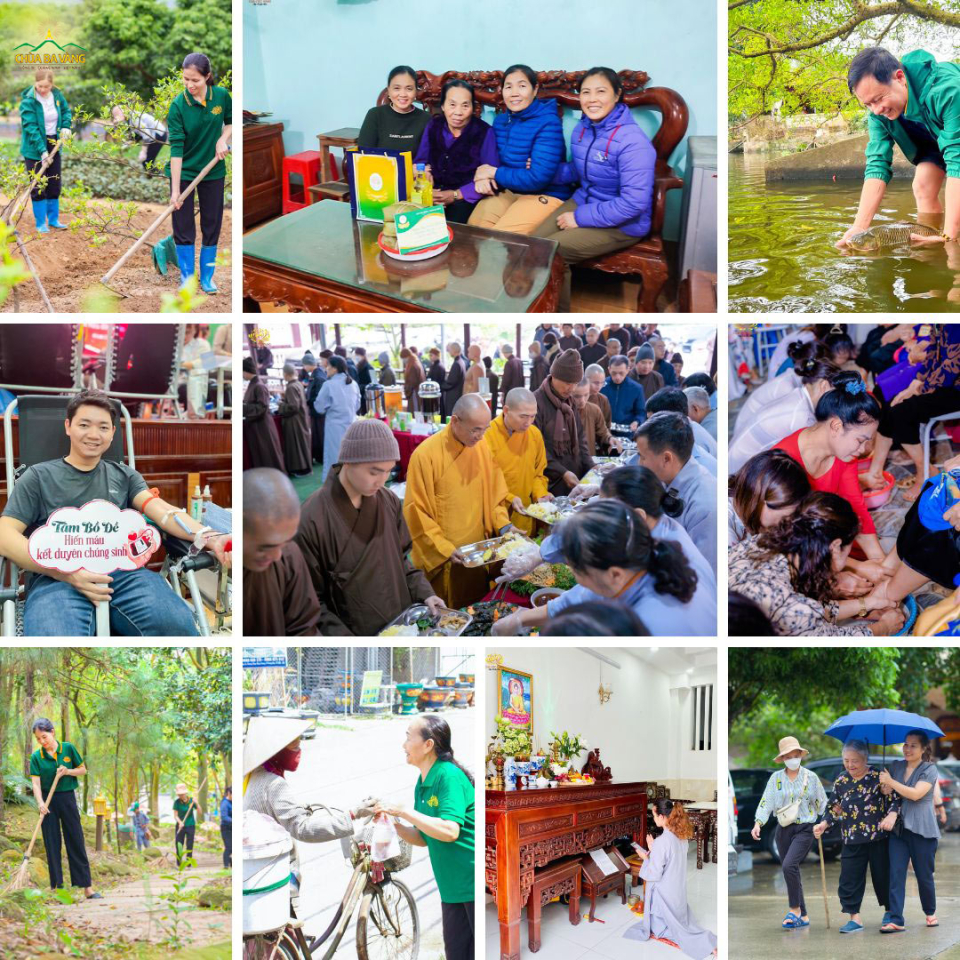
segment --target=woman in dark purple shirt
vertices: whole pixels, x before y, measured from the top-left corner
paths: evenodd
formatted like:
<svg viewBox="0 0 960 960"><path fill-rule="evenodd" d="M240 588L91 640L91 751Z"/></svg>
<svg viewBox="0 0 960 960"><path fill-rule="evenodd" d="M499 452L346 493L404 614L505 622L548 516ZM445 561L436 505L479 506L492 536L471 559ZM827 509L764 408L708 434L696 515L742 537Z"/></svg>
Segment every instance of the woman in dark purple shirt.
<svg viewBox="0 0 960 960"><path fill-rule="evenodd" d="M481 198L474 185L474 176L477 169L483 164L497 165L499 161L494 133L491 126L474 114L475 105L472 86L463 80L453 79L443 85L441 97L441 114L433 115L424 132L413 162L425 163L433 181L433 203L444 205L448 222L466 223L474 207Z"/></svg>

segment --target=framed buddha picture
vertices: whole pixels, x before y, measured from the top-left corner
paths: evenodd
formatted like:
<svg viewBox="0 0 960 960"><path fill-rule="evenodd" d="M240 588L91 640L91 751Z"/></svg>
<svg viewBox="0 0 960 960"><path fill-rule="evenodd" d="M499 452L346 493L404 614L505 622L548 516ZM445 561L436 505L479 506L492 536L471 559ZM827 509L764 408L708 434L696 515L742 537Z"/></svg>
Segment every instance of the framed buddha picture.
<svg viewBox="0 0 960 960"><path fill-rule="evenodd" d="M503 717L516 727L523 729L532 734L533 730L532 675L518 670L500 665L497 670L498 692L498 717Z"/></svg>

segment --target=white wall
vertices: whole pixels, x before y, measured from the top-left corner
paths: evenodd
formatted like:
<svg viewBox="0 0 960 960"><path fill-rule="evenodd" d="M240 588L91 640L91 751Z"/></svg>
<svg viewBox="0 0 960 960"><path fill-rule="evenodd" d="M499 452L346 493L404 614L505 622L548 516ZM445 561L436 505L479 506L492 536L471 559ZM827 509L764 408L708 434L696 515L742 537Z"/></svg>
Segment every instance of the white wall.
<svg viewBox="0 0 960 960"><path fill-rule="evenodd" d="M584 737L591 747L600 747L602 761L619 781L653 780L665 778L669 761L667 737L661 735L670 709L669 679L663 672L645 666L625 651L606 647L602 652L622 665L620 671L575 648L545 649L489 647L487 653L502 653L504 665L533 674L533 716L534 742L546 752L551 731L577 733ZM497 710L496 671L487 674L484 724L488 742L495 729ZM613 685L614 694L607 703L600 705L598 694L601 665L605 685ZM580 759L581 766L586 760L585 752Z"/></svg>
<svg viewBox="0 0 960 960"><path fill-rule="evenodd" d="M546 751L551 731L581 734L591 747L599 746L603 763L611 768L615 781L655 781L669 787L673 796L696 800L712 800L716 785L718 728L716 670L713 666L671 677L620 648L597 648L621 666L619 670L576 648L499 648L491 645L486 651L503 655L503 665L533 674L533 715L534 743ZM714 683L713 726L713 751L691 750L691 686L707 682ZM494 733L497 710L496 671L488 670L486 678L484 725L486 744ZM604 685L613 687L613 697L601 706L597 692L602 667ZM580 758L581 765L586 759L586 752Z"/></svg>

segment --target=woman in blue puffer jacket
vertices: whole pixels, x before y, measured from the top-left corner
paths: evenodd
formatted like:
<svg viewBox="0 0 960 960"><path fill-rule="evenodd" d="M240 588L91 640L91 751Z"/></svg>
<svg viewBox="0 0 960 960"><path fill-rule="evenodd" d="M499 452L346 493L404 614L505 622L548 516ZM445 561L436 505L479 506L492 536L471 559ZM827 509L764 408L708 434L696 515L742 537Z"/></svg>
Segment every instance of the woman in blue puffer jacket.
<svg viewBox="0 0 960 960"><path fill-rule="evenodd" d="M580 182L576 192L534 231L534 235L556 240L567 267L558 308L562 312L570 311L570 265L631 246L650 232L652 214L656 151L621 99L622 85L616 73L608 67L596 67L588 71L581 80L579 94L583 116L571 136L572 161L560 165L556 180L561 183Z"/></svg>
<svg viewBox="0 0 960 960"><path fill-rule="evenodd" d="M469 224L503 231L530 234L572 194L572 188L568 183L557 181L556 176L565 155L563 131L556 104L552 99L537 100L538 85L536 73L528 66L520 64L508 67L504 73L501 91L506 111L495 116L493 126L500 163L496 166L483 164L476 170L474 187L484 196L469 218Z"/></svg>

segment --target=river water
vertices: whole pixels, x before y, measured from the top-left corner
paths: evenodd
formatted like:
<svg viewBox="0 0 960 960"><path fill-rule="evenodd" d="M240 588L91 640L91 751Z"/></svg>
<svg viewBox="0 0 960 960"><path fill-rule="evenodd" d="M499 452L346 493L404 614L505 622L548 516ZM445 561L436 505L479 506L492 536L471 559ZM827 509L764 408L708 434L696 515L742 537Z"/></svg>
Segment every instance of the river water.
<svg viewBox="0 0 960 960"><path fill-rule="evenodd" d="M855 217L861 185L860 180L824 181L765 181L762 155L729 155L728 257L729 263L728 303L730 312L939 312L960 310L960 245L897 249L874 255L842 254L834 245ZM917 219L910 179L895 179L889 184L876 223Z"/></svg>

